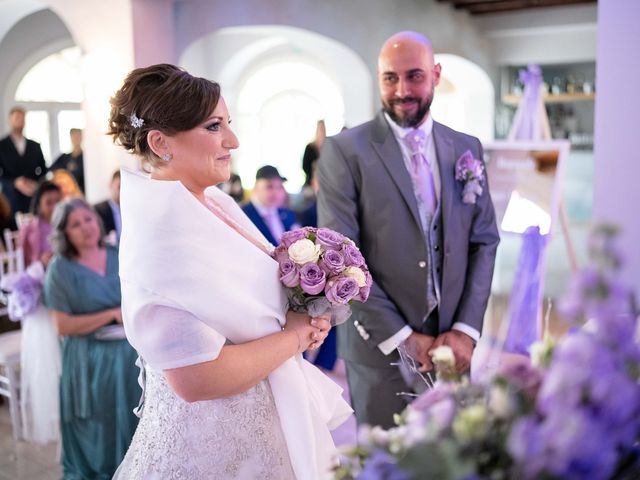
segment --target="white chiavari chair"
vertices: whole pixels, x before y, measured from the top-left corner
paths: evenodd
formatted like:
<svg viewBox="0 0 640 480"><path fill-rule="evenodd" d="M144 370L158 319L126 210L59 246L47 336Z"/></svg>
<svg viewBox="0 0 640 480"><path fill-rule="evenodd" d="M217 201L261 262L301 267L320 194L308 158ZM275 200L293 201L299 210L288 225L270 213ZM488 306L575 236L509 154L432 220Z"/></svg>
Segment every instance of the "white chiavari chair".
<svg viewBox="0 0 640 480"><path fill-rule="evenodd" d="M22 438L22 429L21 425L19 392L20 386L21 331L13 331L0 334L0 394L8 399L14 437L18 439ZM0 284L4 276L24 272L24 256L21 248L14 248L13 251L0 252ZM3 291L0 297L0 315L7 315L7 294Z"/></svg>

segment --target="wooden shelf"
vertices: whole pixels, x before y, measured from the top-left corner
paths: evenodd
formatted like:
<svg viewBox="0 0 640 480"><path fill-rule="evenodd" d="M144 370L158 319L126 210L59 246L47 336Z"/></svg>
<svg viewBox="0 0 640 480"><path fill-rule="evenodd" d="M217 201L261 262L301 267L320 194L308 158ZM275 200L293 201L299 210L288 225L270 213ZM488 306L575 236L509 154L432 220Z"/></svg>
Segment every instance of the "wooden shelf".
<svg viewBox="0 0 640 480"><path fill-rule="evenodd" d="M569 94L547 95L543 97L545 103L567 103L585 101L595 101L595 93L588 94L578 93L576 94ZM514 95L505 95L501 98L504 104L517 106L519 103L522 97Z"/></svg>

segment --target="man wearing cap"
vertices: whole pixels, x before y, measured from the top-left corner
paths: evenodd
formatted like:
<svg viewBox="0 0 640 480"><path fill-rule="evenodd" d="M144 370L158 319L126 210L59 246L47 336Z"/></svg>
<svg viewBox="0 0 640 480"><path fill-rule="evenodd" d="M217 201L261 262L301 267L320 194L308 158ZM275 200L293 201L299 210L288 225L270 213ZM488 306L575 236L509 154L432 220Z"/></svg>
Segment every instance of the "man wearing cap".
<svg viewBox="0 0 640 480"><path fill-rule="evenodd" d="M281 176L276 168L270 165L265 165L256 172L256 180L251 199L242 209L271 244L277 246L284 232L300 227L296 222L296 215L292 210L282 207L287 194L282 183L288 179Z"/></svg>

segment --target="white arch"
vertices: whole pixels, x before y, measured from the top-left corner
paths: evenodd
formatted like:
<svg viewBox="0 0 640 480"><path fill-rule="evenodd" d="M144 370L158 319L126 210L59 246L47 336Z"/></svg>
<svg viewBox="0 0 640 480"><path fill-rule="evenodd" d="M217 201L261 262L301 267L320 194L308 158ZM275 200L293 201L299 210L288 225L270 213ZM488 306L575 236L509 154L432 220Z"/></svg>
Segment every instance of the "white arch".
<svg viewBox="0 0 640 480"><path fill-rule="evenodd" d="M313 32L297 28L281 26L226 27L201 38L184 50L180 64L192 73L217 80L221 85L241 142L241 148L234 156L237 168L248 187L253 183L253 175L259 166L268 163L278 166L289 179L289 189L295 192L302 182L301 161L304 145L313 138L316 119L325 118L328 136L339 132L343 125L354 125L370 119L373 113L372 96L372 76L363 61L353 51L336 41ZM289 116L283 114L289 107L291 112Z"/></svg>
<svg viewBox="0 0 640 480"><path fill-rule="evenodd" d="M484 70L474 63L460 56L448 54L435 54L435 62L442 64L442 75L440 84L436 89L432 110L435 119L455 129L475 136L484 141L491 141L494 137L494 125L495 93L493 84L490 78Z"/></svg>

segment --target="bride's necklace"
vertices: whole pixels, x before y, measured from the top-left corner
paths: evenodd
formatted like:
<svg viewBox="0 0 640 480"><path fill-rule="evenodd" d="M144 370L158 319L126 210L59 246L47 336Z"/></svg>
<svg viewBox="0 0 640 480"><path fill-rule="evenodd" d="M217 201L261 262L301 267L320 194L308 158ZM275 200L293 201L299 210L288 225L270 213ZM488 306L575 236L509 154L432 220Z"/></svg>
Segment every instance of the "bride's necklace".
<svg viewBox="0 0 640 480"><path fill-rule="evenodd" d="M268 243L261 242L257 238L225 212L219 204L206 196L205 201L205 206L228 225L265 253L270 256L274 246Z"/></svg>

